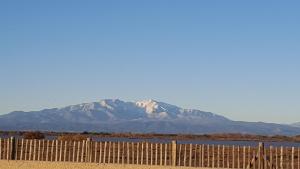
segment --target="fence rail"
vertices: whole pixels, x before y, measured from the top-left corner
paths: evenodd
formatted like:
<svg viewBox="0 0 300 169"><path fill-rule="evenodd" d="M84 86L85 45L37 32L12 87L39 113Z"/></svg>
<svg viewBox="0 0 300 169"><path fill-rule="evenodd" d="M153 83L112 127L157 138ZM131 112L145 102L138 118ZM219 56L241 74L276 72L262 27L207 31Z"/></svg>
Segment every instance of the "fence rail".
<svg viewBox="0 0 300 169"><path fill-rule="evenodd" d="M242 169L250 168L261 169L300 169L300 149L293 147L264 147L262 143L258 147L242 146L236 146L193 144L176 144L175 140L170 143L133 142L98 142L89 140L79 141L42 140L33 140L9 138L5 139L0 139L0 160L21 160L42 161L65 162L77 162L100 163L131 164L152 165L185 166L196 167Z"/></svg>

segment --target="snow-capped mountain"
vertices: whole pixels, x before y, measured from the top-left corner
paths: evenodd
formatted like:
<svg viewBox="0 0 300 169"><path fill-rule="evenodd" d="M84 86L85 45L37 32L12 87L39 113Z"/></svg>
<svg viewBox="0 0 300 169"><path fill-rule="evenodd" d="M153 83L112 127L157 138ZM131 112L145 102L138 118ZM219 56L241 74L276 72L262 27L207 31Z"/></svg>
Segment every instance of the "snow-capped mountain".
<svg viewBox="0 0 300 169"><path fill-rule="evenodd" d="M113 132L145 132L168 133L223 133L221 132L238 133L273 134L285 134L287 135L300 134L299 128L284 125L265 123L237 122L216 114L193 109L185 109L169 104L152 100L148 100L133 102L127 102L117 99L106 99L98 102L86 103L59 108L50 109L46 109L39 111L24 112L20 111L13 112L0 116L0 130L44 130L67 131L90 131Z"/></svg>

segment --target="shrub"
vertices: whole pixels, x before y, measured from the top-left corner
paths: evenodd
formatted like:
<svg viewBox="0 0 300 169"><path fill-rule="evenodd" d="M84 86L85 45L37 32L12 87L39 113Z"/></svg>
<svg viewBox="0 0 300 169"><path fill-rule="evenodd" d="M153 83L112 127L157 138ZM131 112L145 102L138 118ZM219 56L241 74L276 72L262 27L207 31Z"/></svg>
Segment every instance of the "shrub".
<svg viewBox="0 0 300 169"><path fill-rule="evenodd" d="M38 132L26 132L23 134L23 138L26 139L44 139L45 137L46 136L42 133L37 131Z"/></svg>
<svg viewBox="0 0 300 169"><path fill-rule="evenodd" d="M57 136L59 137L56 139L63 141L80 141L87 140L88 136L84 135L76 134L77 135L68 134L66 135Z"/></svg>

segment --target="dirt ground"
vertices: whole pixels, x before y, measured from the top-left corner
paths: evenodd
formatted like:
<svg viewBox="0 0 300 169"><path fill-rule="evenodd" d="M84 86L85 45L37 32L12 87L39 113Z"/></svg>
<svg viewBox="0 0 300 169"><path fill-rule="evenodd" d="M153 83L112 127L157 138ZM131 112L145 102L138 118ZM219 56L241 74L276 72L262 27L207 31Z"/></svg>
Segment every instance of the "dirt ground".
<svg viewBox="0 0 300 169"><path fill-rule="evenodd" d="M195 168L186 167L182 167L162 166L156 166L136 165L127 165L107 164L103 164L85 163L81 163L61 162L44 162L24 161L14 161L0 160L0 169L177 169L181 168L188 169L193 169ZM196 169L200 169L202 168L198 168Z"/></svg>

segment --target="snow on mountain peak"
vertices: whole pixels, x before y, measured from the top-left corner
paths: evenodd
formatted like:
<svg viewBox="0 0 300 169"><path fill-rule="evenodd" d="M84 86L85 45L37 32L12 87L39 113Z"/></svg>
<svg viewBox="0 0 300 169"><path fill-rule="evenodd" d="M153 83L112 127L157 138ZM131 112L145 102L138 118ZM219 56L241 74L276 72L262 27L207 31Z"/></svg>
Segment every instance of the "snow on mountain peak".
<svg viewBox="0 0 300 169"><path fill-rule="evenodd" d="M148 117L153 118L164 118L168 117L168 113L167 113L165 108L164 107L160 105L160 103L152 99L148 99L150 100L145 100L136 102L136 106L140 107L141 108L145 109L145 113L146 112Z"/></svg>

